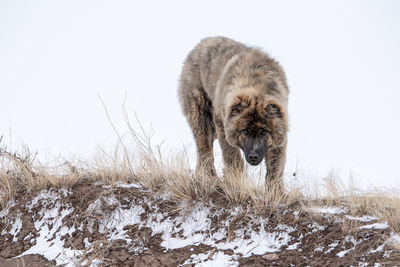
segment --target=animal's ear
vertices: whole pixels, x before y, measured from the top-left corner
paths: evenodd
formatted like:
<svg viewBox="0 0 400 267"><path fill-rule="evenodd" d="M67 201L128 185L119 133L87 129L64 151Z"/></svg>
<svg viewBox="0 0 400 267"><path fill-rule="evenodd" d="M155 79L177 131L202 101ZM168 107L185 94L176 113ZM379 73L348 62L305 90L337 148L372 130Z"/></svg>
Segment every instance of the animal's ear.
<svg viewBox="0 0 400 267"><path fill-rule="evenodd" d="M274 118L282 118L282 114L281 109L279 105L274 103L268 103L265 108L265 110L267 114L267 116Z"/></svg>
<svg viewBox="0 0 400 267"><path fill-rule="evenodd" d="M250 104L250 100L248 97L244 96L237 96L230 110L230 117L241 114L245 108L246 109Z"/></svg>
<svg viewBox="0 0 400 267"><path fill-rule="evenodd" d="M244 101L243 101L239 103L233 106L232 106L231 110L231 114L232 116L235 115L239 115L244 109L248 107L248 103L247 103Z"/></svg>

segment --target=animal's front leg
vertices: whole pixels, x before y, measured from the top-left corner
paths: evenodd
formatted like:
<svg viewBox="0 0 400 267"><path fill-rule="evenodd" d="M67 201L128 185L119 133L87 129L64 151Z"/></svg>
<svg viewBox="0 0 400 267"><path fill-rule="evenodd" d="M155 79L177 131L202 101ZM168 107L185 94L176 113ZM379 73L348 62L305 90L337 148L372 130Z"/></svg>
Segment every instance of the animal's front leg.
<svg viewBox="0 0 400 267"><path fill-rule="evenodd" d="M286 142L284 145L279 147L268 150L265 157L265 161L267 169L266 178L266 186L270 188L275 188L283 193L284 186L283 188L283 176L284 168L286 160Z"/></svg>
<svg viewBox="0 0 400 267"><path fill-rule="evenodd" d="M197 154L197 160L196 175L200 176L204 175L209 176L216 176L216 171L214 165L214 160L212 148L212 145L204 146L206 145L198 145Z"/></svg>
<svg viewBox="0 0 400 267"><path fill-rule="evenodd" d="M229 144L226 139L224 129L221 122L216 121L216 129L218 141L220 145L221 148L224 165L224 176L231 174L243 173L244 164L240 153L240 149Z"/></svg>

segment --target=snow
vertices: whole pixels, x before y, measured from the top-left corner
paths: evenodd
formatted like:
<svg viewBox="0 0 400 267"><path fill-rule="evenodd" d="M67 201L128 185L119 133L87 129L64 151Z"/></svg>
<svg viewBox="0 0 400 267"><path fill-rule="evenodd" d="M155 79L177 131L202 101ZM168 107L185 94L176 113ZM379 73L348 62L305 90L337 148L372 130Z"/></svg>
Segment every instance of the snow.
<svg viewBox="0 0 400 267"><path fill-rule="evenodd" d="M159 226L155 226L153 221L150 226L154 232L158 233L163 232L162 237L163 241L161 245L168 249L172 249L181 248L190 245L198 245L206 241L203 233L199 233L204 229L210 228L211 221L207 216L210 211L210 207L206 207L203 203L198 203L188 215L184 217L182 216L176 218L172 220L166 220L163 222L158 222ZM172 234L176 234L182 232L183 238L173 237ZM158 218L158 219L166 217L164 215ZM164 230L171 228L169 232Z"/></svg>
<svg viewBox="0 0 400 267"><path fill-rule="evenodd" d="M325 246L321 246L316 248L313 250L317 252L322 252L325 248Z"/></svg>
<svg viewBox="0 0 400 267"><path fill-rule="evenodd" d="M268 252L276 252L280 250L282 246L287 245L292 238L288 232L272 232L272 233L265 231L263 224L260 232L251 231L251 236L249 240L243 240L243 235L236 237L234 241L230 242L223 242L216 244L216 247L220 249L233 249L234 253L241 253L244 257L248 257L254 255L260 255L264 254Z"/></svg>
<svg viewBox="0 0 400 267"><path fill-rule="evenodd" d="M34 222L35 229L38 231L39 236L35 239L36 244L20 255L18 257L30 254L38 254L42 255L49 260L55 260L58 265L64 264L67 266L73 266L73 259L82 254L82 252L78 250L74 250L64 247L64 241L60 239L66 235L71 236L75 229L74 227L69 228L63 225L63 219L68 215L72 213L73 209L70 204L63 204L57 200L61 197L53 190L43 190L26 206L30 210L41 202L42 209L39 211L40 219ZM66 190L59 190L60 193L65 194Z"/></svg>
<svg viewBox="0 0 400 267"><path fill-rule="evenodd" d="M44 204L50 204L60 199L60 195L56 194L54 190L42 190L33 198L29 205L27 205L29 212L32 212L32 208L37 206L38 202L41 201L43 205Z"/></svg>
<svg viewBox="0 0 400 267"><path fill-rule="evenodd" d="M234 238L230 241L223 239L228 235L225 228L221 228L216 232L212 234L208 234L202 231L204 229L210 229L211 220L209 219L210 207L200 203L194 207L192 212L187 217L177 217L173 223L168 220L164 221L163 233L162 237L163 241L161 245L169 249L181 248L190 245L195 245L204 244L222 250L232 249L235 254L240 253L245 257L253 255L261 255L267 252L276 252L284 245L288 244L291 239L290 233L292 229L286 231L276 232L268 232L264 229L269 221L258 218L254 218L255 223L260 223L259 232L245 227L235 231ZM172 237L172 234L182 232L182 237ZM164 230L170 228L168 225L175 225L169 232ZM244 239L245 234L249 235L250 239Z"/></svg>
<svg viewBox="0 0 400 267"><path fill-rule="evenodd" d="M371 249L367 254L375 253L379 252L383 252L384 250L384 248L386 244L384 243L382 244L375 249Z"/></svg>
<svg viewBox="0 0 400 267"><path fill-rule="evenodd" d="M384 252L384 249L387 244L389 244L395 247L400 245L400 235L397 234L391 231L390 238L388 239L382 244L375 249L370 249L368 253L367 254L375 253L379 253ZM389 256L391 253L391 251L386 251L384 255L384 257L389 257Z"/></svg>
<svg viewBox="0 0 400 267"><path fill-rule="evenodd" d="M293 250L297 249L298 245L302 244L300 243L302 242L297 242L293 244L288 246L287 249L288 250Z"/></svg>
<svg viewBox="0 0 400 267"><path fill-rule="evenodd" d="M344 213L347 211L344 208L340 207L332 207L326 206L328 207L313 207L309 208L309 211L316 213L329 214L331 215Z"/></svg>
<svg viewBox="0 0 400 267"><path fill-rule="evenodd" d="M193 264L198 267L202 267L223 266L239 266L239 262L234 259L236 257L228 255L221 252L213 253L215 252L210 252L206 254L202 253L197 255L192 255L190 259L186 260L181 266L183 266Z"/></svg>
<svg viewBox="0 0 400 267"><path fill-rule="evenodd" d="M350 215L346 215L345 217L350 220L356 220L362 222L368 222L377 220L378 218L374 216L369 216L365 215L361 217L355 217Z"/></svg>
<svg viewBox="0 0 400 267"><path fill-rule="evenodd" d="M345 242L348 242L353 244L353 247L350 248L346 250L341 251L336 254L339 257L343 257L349 252L355 250L356 246L368 239L367 238L356 240L355 236L347 235L345 237Z"/></svg>
<svg viewBox="0 0 400 267"><path fill-rule="evenodd" d="M211 234L202 230L211 228L211 223L210 216L215 215L210 213L210 209L214 206L210 203L196 203L190 210L183 205L180 211L180 216L173 218L169 217L167 213L156 212L146 221L140 220L140 215L145 212L143 208L139 206L134 206L128 209L122 209L118 207L110 214L99 221L99 230L104 233L107 232L111 240L119 239L123 239L130 243L134 241L127 237L124 230L124 226L138 224L139 228L144 227L148 227L152 229L153 235L157 234L161 234L162 241L161 246L167 249L174 249L203 244L222 250L232 249L235 254L240 253L245 257L253 255L261 255L267 252L274 252L279 251L282 246L287 245L292 238L289 234L296 230L286 225L278 225L279 231L268 232L265 229L269 221L259 218L253 218L255 223L259 223L260 226L258 231L245 227L235 231L234 238L229 241L224 239L228 235L225 227L221 227ZM101 212L101 201L96 201L88 207L88 212ZM226 212L233 215L238 214L238 210L233 209ZM111 196L109 200L104 199L105 202L115 204L115 200ZM246 234L251 237L247 239L242 239ZM158 207L154 207L157 211Z"/></svg>
<svg viewBox="0 0 400 267"><path fill-rule="evenodd" d="M91 245L91 243L89 242L87 237L85 237L83 241L85 245L85 248L89 248Z"/></svg>
<svg viewBox="0 0 400 267"><path fill-rule="evenodd" d="M387 222L382 222L384 223L377 223L361 226L360 225L359 229L385 229L389 227Z"/></svg>
<svg viewBox="0 0 400 267"><path fill-rule="evenodd" d="M297 230L297 226L291 226L281 223L271 230L268 219L246 213L251 224L242 224L229 233L231 225L236 218L245 212L242 208L234 207L226 209L219 209L211 202L194 202L190 204L182 201L178 210L178 215L171 217L168 212L160 209L156 204L152 204L145 220L141 215L147 212L140 204L134 202L122 205L114 194L101 195L87 207L86 213L96 215L87 217L85 221L78 228L88 227L89 231L93 231L93 227L97 221L99 232L105 234L109 240L126 240L128 252L137 255L148 249L143 241L129 236L124 228L129 225L134 225L140 229L146 227L152 230L153 235L160 234L161 240L161 246L168 250L203 244L213 248L208 253L194 254L182 264L194 264L198 266L239 266L238 257L247 257L269 253L280 252L284 246L288 250L295 250L300 246L304 237L315 232L325 230L326 226L313 222L308 224L309 231L296 238L290 235ZM29 254L39 254L50 260L55 260L58 265L73 266L76 261L83 251L64 247L64 243L77 229L65 226L65 218L74 212L73 206L58 200L72 192L65 190L41 190L26 206L27 210L31 211L41 207L33 221L38 234L36 238L31 237L30 243L35 242L35 245L17 257ZM2 235L7 233L12 234L14 243L18 240L18 234L22 228L21 214L17 213L12 222L12 226L9 231L3 230ZM341 247L342 251L335 253L339 257L343 257L367 239L357 239L353 236L347 235L344 242L352 244L350 248ZM398 234L392 233L389 239L376 248L371 248L368 253L382 252L387 243L400 244L400 238ZM340 207L313 207L311 211L326 214L340 214L346 211ZM338 248L340 241L335 239L331 244L315 248L314 251L329 253ZM388 229L388 222L379 222L362 226L358 229ZM379 218L372 216L353 217L355 216L345 215L346 219L367 222L375 221ZM165 198L165 195L151 198L144 198L139 201L146 203ZM129 188L138 188L138 185L119 183L116 187ZM212 224L212 219L223 214L225 219L216 224ZM87 237L83 241L86 249L91 249L92 245ZM1 219L7 218L8 210L4 209L0 214ZM100 265L101 261L95 261L91 266ZM227 255L226 250L231 250Z"/></svg>
<svg viewBox="0 0 400 267"><path fill-rule="evenodd" d="M143 187L139 184L133 183L124 183L118 182L117 184L116 182L116 187L125 188L141 188Z"/></svg>
<svg viewBox="0 0 400 267"><path fill-rule="evenodd" d="M0 212L0 218L5 218L8 214L10 206L11 207L15 205L15 203L14 199L10 199L12 200L9 200L6 204L5 208L1 211Z"/></svg>
<svg viewBox="0 0 400 267"><path fill-rule="evenodd" d="M4 228L1 234L4 235L8 233L12 235L13 237L13 242L19 241L17 236L22 228L22 225L21 214L18 210L17 216L14 222L10 221L11 220L6 220L8 224L12 225L12 226L9 232L5 229ZM0 218L4 218L7 213L7 212L2 213L4 214L0 214Z"/></svg>
<svg viewBox="0 0 400 267"><path fill-rule="evenodd" d="M297 230L293 227L289 226L285 224L278 224L276 228L274 229L277 230L283 230L288 232L289 233L296 231Z"/></svg>
<svg viewBox="0 0 400 267"><path fill-rule="evenodd" d="M140 215L146 211L139 205L133 205L127 209L122 208L119 201L112 194L111 196L102 196L88 206L87 211L88 214L100 214L102 219L89 219L89 231L92 232L92 228L94 224L95 220L99 222L99 232L107 234L110 240L116 240L120 239L125 240L129 245L133 240L127 236L126 231L122 229L128 225L132 225L140 223ZM107 207L104 207L104 205L108 206L112 206L116 207L109 215L103 216Z"/></svg>
<svg viewBox="0 0 400 267"><path fill-rule="evenodd" d="M119 207L113 212L110 218L106 219L102 219L100 222L100 227L99 231L104 233L106 229L110 233L109 236L110 240L116 240L121 239L125 240L129 243L132 241L125 233L124 227L128 225L132 225L136 224L140 222L140 216L145 210L140 206L134 206L127 210Z"/></svg>
<svg viewBox="0 0 400 267"><path fill-rule="evenodd" d="M390 242L394 245L400 245L400 235L396 233L392 232L390 238L389 237L389 242Z"/></svg>
<svg viewBox="0 0 400 267"><path fill-rule="evenodd" d="M325 250L325 254L329 253L333 250L339 245L339 241L335 241L328 245L329 249L326 251Z"/></svg>
<svg viewBox="0 0 400 267"><path fill-rule="evenodd" d="M13 242L15 242L19 239L16 237L20 231L22 227L22 224L21 215L19 212L15 221L11 230L10 229L10 234L14 235L13 236Z"/></svg>
<svg viewBox="0 0 400 267"><path fill-rule="evenodd" d="M314 223L308 225L308 227L312 228L312 232L310 233L314 233L318 231L323 231L327 228L324 226L322 226L315 222L312 222Z"/></svg>

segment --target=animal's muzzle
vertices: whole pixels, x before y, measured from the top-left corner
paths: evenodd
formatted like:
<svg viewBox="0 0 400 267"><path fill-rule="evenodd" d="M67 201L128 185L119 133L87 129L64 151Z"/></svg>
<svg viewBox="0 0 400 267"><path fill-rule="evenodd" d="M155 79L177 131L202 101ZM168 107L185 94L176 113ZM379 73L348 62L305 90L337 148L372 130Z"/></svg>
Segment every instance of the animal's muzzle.
<svg viewBox="0 0 400 267"><path fill-rule="evenodd" d="M246 160L249 164L254 165L254 166L259 164L262 160L263 157L256 153L252 152L251 152L247 155L246 156Z"/></svg>

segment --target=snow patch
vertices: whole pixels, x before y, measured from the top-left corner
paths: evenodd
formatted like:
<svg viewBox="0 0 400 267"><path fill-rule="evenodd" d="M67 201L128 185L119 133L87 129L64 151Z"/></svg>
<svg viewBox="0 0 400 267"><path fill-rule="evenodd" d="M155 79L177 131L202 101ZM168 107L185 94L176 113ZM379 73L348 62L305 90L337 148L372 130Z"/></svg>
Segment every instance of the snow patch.
<svg viewBox="0 0 400 267"><path fill-rule="evenodd" d="M133 183L126 183L118 182L117 184L116 182L116 187L125 188L141 188L143 187L139 184Z"/></svg>
<svg viewBox="0 0 400 267"><path fill-rule="evenodd" d="M379 253L384 252L384 249L387 244L388 244L395 247L400 245L400 235L399 235L395 233L391 232L390 237L389 239L385 240L386 241L375 249L371 249L367 254L375 253ZM392 251L386 251L384 255L384 257L389 257Z"/></svg>
<svg viewBox="0 0 400 267"><path fill-rule="evenodd" d="M314 233L318 231L323 231L327 228L326 227L318 224L319 223L314 222L313 223L308 225L309 228L312 228L312 232L310 233Z"/></svg>
<svg viewBox="0 0 400 267"><path fill-rule="evenodd" d="M389 242L393 244L391 245L400 245L400 235L396 233L392 232L391 231L391 235L388 241Z"/></svg>
<svg viewBox="0 0 400 267"><path fill-rule="evenodd" d="M350 215L346 215L345 217L350 220L356 220L362 222L368 222L377 220L378 218L374 216L367 216L367 215L360 217L355 217Z"/></svg>
<svg viewBox="0 0 400 267"><path fill-rule="evenodd" d="M219 250L233 250L235 254L241 253L245 258L254 255L261 255L267 252L274 252L279 251L282 246L287 245L292 238L289 234L296 230L286 225L279 225L276 227L282 231L267 231L268 220L257 217L252 218L253 223L260 225L258 229L254 230L249 227L241 227L235 231L232 240L225 240L228 235L227 230L230 222L235 215L239 213L239 209L226 210L226 212L232 216L230 220L224 221L225 225L221 226L216 229L211 229L211 217L218 215L210 212L214 204L201 202L189 207L190 205L183 203L179 216L172 218L166 213L157 212L158 207L152 207L157 211L149 216L145 222L141 220L140 215L146 211L140 206L134 206L126 210L118 206L109 214L99 221L99 231L103 233L108 233L111 240L120 239L126 240L129 243L134 242L125 233L124 226L137 224L139 228L146 227L151 228L153 235L157 234L161 234L162 241L161 245L167 249L174 249L203 244L213 247ZM92 212L101 212L100 202L95 201L88 209ZM103 202L109 201L114 204L113 200L103 200ZM210 231L204 231L204 229L210 229ZM247 240L243 236L248 236Z"/></svg>
<svg viewBox="0 0 400 267"><path fill-rule="evenodd" d="M335 241L327 246L330 247L324 252L325 254L329 253L333 250L339 245L339 241Z"/></svg>
<svg viewBox="0 0 400 267"><path fill-rule="evenodd" d="M69 228L63 225L63 219L68 215L72 213L73 209L70 204L63 204L58 201L60 198L59 192L64 195L69 192L66 190L59 190L57 194L54 190L43 190L26 206L30 211L40 203L42 208L38 213L41 219L34 222L35 229L38 231L38 237L32 240L36 241L36 244L15 258L30 254L38 254L42 255L49 260L56 260L57 265L74 266L73 262L76 257L83 253L79 250L73 250L69 248L64 248L64 236L71 236L75 231L74 227Z"/></svg>
<svg viewBox="0 0 400 267"><path fill-rule="evenodd" d="M1 235L9 234L13 236L13 242L17 242L18 241L18 237L17 236L22 228L22 225L21 214L18 210L17 215L14 221L12 221L7 218L6 221L7 224L12 225L12 226L9 232L5 228L1 233ZM7 213L8 215L8 209L7 212L4 213L0 215L0 218L4 218Z"/></svg>
<svg viewBox="0 0 400 267"><path fill-rule="evenodd" d="M120 239L125 240L128 244L132 242L132 239L127 236L126 231L122 229L128 225L132 225L137 224L141 222L140 215L145 212L142 206L132 204L132 206L126 209L122 208L120 202L115 198L112 194L111 196L103 196L99 198L88 206L87 211L88 214L96 214L100 215L101 219L89 219L88 222L89 231L92 232L93 230L92 228L96 220L99 224L99 233L106 233L111 240L116 240ZM113 211L108 214L104 214L108 207L114 207Z"/></svg>
<svg viewBox="0 0 400 267"><path fill-rule="evenodd" d="M198 245L204 242L206 238L202 232L203 229L207 229L210 227L211 221L208 217L209 211L210 213L210 208L205 206L203 203L198 203L193 209L187 216L180 216L172 220L168 219L162 222L158 221L159 226L156 226L153 221L150 226L152 230L158 233L162 232L162 237L163 241L161 245L168 249L172 249L181 248L190 245ZM156 219L165 218L165 215L159 217ZM171 229L168 232L167 229ZM183 237L179 237L180 234Z"/></svg>
<svg viewBox="0 0 400 267"><path fill-rule="evenodd" d="M359 229L385 229L389 227L387 222L382 222L384 223L377 223L361 226L360 225Z"/></svg>
<svg viewBox="0 0 400 267"><path fill-rule="evenodd" d="M309 211L316 213L329 214L329 215L340 214L347 212L344 208L338 207L332 207L326 206L328 207L312 207L308 208L308 212Z"/></svg>
<svg viewBox="0 0 400 267"><path fill-rule="evenodd" d="M239 266L239 262L235 260L236 257L225 254L220 251L216 253L214 252L210 252L206 254L202 253L197 255L192 255L190 259L186 260L183 264L178 266L184 266L192 264L195 264L196 267L221 266Z"/></svg>
<svg viewBox="0 0 400 267"><path fill-rule="evenodd" d="M355 250L356 246L361 243L368 239L365 239L367 238L356 240L356 238L354 236L346 235L345 240L345 242L349 242L353 244L354 245L350 248L346 250L341 251L336 254L339 257L343 257L349 252Z"/></svg>
<svg viewBox="0 0 400 267"><path fill-rule="evenodd" d="M134 206L128 209L123 209L119 207L113 212L111 217L105 220L102 220L103 227L98 230L101 232L105 232L106 229L110 233L109 236L110 240L117 240L119 239L126 240L129 244L132 240L126 235L126 231L122 229L128 225L132 225L140 223L140 215L146 211L140 206Z"/></svg>
<svg viewBox="0 0 400 267"><path fill-rule="evenodd" d="M18 240L17 236L22 228L22 225L21 214L22 213L18 212L17 216L13 225L9 233L12 235L13 235L13 242L19 241Z"/></svg>
<svg viewBox="0 0 400 267"><path fill-rule="evenodd" d="M32 208L37 206L37 205L39 202L40 201L43 206L51 205L53 203L60 199L60 196L52 190L41 190L30 202L30 204L26 206L29 210L29 212L32 212Z"/></svg>
<svg viewBox="0 0 400 267"><path fill-rule="evenodd" d="M300 243L302 242L297 242L293 244L288 246L287 249L288 250L293 250L297 249L298 245L302 244Z"/></svg>
<svg viewBox="0 0 400 267"><path fill-rule="evenodd" d="M289 233L296 231L297 230L293 227L289 226L285 224L278 224L275 229L276 230L283 230Z"/></svg>
<svg viewBox="0 0 400 267"><path fill-rule="evenodd" d="M313 250L317 252L322 252L324 250L325 246L321 246L316 248Z"/></svg>
<svg viewBox="0 0 400 267"><path fill-rule="evenodd" d="M384 250L384 248L386 244L384 243L382 244L375 249L371 249L367 254L375 253L379 252L383 252Z"/></svg>

